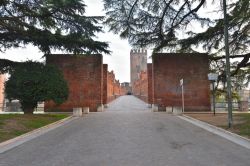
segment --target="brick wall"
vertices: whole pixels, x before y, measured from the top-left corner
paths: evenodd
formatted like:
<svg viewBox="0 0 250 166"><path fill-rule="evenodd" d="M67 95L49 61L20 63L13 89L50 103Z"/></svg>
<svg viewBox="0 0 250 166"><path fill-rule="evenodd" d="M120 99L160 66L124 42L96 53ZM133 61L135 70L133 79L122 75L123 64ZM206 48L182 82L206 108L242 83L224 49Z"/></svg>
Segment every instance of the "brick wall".
<svg viewBox="0 0 250 166"><path fill-rule="evenodd" d="M147 64L147 68L148 82L148 102L149 104L153 104L153 96L152 81L153 81L152 78L153 80L152 76L153 78L152 73L153 75L152 70L152 64Z"/></svg>
<svg viewBox="0 0 250 166"><path fill-rule="evenodd" d="M108 80L108 65L107 64L103 64L103 104L107 104L108 102L108 86L107 88L108 84L107 86Z"/></svg>
<svg viewBox="0 0 250 166"><path fill-rule="evenodd" d="M114 86L115 76L113 71L109 72L108 71L107 82L107 99L108 103L114 100L115 98Z"/></svg>
<svg viewBox="0 0 250 166"><path fill-rule="evenodd" d="M129 93L131 93L131 88L126 86L124 86L121 84L120 90L120 94L121 96L126 95Z"/></svg>
<svg viewBox="0 0 250 166"><path fill-rule="evenodd" d="M122 89L121 95L124 95L131 94L132 90L132 88L129 82L125 82L121 83L121 91Z"/></svg>
<svg viewBox="0 0 250 166"><path fill-rule="evenodd" d="M114 95L116 96L120 96L120 84L119 80L115 80L114 85Z"/></svg>
<svg viewBox="0 0 250 166"><path fill-rule="evenodd" d="M137 97L146 102L148 102L148 79L147 72L145 71L143 71L139 73L139 79L138 79L135 81L134 82L132 88L133 86L133 95Z"/></svg>
<svg viewBox="0 0 250 166"><path fill-rule="evenodd" d="M117 81L115 78L115 75L113 71L109 72L108 70L107 75L107 103L111 102L112 101L120 96L124 95L126 94L126 90L125 88L121 86L121 84L118 79Z"/></svg>
<svg viewBox="0 0 250 166"><path fill-rule="evenodd" d="M75 107L89 107L91 112L97 111L97 107L101 105L103 101L102 96L103 98L103 72L102 55L98 54L99 55L80 55L76 56L70 55L48 55L46 59L46 63L50 64L54 64L56 66L62 71L67 82L69 87L69 97L67 101L59 106L56 105L52 102L45 102L45 111L55 111L60 109L62 111L71 111Z"/></svg>
<svg viewBox="0 0 250 166"><path fill-rule="evenodd" d="M209 83L207 76L209 70L208 61L208 56L205 54L169 54L157 53L153 55L153 99L155 104L159 105L160 109L169 106L181 106L181 90L179 82L183 77L184 81L185 111L206 111L210 110Z"/></svg>

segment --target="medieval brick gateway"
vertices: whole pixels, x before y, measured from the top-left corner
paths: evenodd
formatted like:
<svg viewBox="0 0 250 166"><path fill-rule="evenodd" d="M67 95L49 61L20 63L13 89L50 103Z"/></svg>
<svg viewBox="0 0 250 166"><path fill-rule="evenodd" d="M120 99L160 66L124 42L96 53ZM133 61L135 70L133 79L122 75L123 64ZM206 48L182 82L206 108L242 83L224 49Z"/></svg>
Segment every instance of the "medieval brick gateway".
<svg viewBox="0 0 250 166"><path fill-rule="evenodd" d="M141 71L137 79L134 78L132 87L134 95L151 104L155 104L160 108L181 106L181 90L179 84L179 80L183 78L184 80L185 96L185 111L206 111L210 110L210 97L209 82L207 78L208 70L208 56L205 54L163 54L157 53L152 56L153 64L147 64L147 70ZM64 77L67 81L69 86L69 97L67 101L61 105L56 105L52 102L45 102L45 111L71 111L75 107L89 107L92 112L96 111L100 108L118 97L127 93L127 89L121 85L119 81L115 79L115 75L113 71L109 72L107 64L103 64L103 59L102 55L99 54L95 55L51 55L47 56L47 63L56 65L62 72L63 70Z"/></svg>

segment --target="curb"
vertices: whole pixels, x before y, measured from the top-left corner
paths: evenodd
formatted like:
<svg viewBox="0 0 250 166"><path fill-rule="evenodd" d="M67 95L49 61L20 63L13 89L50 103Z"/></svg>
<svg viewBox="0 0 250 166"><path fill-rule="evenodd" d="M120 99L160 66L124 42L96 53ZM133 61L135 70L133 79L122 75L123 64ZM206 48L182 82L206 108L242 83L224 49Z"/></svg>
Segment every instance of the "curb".
<svg viewBox="0 0 250 166"><path fill-rule="evenodd" d="M55 122L42 127L29 132L19 136L11 139L4 142L0 143L0 154L5 152L20 145L37 137L50 131L68 123L75 119L77 119L77 117L70 116L70 117L65 118Z"/></svg>
<svg viewBox="0 0 250 166"><path fill-rule="evenodd" d="M183 116L178 116L179 118L191 123L212 133L220 136L230 141L248 149L250 149L250 139L248 139L239 135L236 134L223 129L212 125L207 123L193 118L185 115L181 115Z"/></svg>

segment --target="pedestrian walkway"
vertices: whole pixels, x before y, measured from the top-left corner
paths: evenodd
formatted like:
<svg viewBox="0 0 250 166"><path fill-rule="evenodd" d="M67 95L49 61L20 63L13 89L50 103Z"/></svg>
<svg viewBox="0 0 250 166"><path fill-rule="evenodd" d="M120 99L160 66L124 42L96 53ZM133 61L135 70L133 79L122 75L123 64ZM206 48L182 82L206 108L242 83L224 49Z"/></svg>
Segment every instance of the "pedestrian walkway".
<svg viewBox="0 0 250 166"><path fill-rule="evenodd" d="M149 107L148 109L148 104L141 100L136 97L135 97L131 95L125 95L127 96L122 96L118 98L110 103L108 109L107 107L106 111L118 111L129 112L144 111L150 111Z"/></svg>
<svg viewBox="0 0 250 166"><path fill-rule="evenodd" d="M249 158L250 154L249 150L193 125L177 117L161 112L150 112L147 108L147 104L132 96L123 96L112 102L106 112L91 113L84 117L75 120L65 125L21 145L0 155L0 166L249 166L250 162Z"/></svg>

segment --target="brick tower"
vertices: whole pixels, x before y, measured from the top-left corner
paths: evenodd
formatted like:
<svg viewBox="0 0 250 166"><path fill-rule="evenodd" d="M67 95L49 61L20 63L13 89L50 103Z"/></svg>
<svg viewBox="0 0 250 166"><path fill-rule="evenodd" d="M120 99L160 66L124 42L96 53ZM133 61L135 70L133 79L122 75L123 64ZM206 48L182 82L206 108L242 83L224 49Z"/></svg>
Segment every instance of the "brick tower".
<svg viewBox="0 0 250 166"><path fill-rule="evenodd" d="M141 49L133 49L132 51L131 49L130 56L130 66L131 78L132 92L133 90L133 85L135 81L139 79L140 72L148 70L147 69L147 50Z"/></svg>

